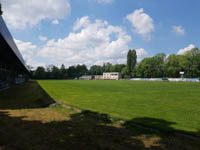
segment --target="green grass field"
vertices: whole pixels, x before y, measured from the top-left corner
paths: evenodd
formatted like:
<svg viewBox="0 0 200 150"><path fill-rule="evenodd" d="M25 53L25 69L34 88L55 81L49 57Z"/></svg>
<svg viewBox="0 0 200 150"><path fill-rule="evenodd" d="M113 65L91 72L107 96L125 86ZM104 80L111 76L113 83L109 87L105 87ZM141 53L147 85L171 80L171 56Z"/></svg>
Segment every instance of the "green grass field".
<svg viewBox="0 0 200 150"><path fill-rule="evenodd" d="M67 105L74 106L78 108L86 110L90 110L96 112L108 114L109 116L127 121L132 121L144 125L157 128L163 130L176 130L198 134L200 130L200 83L186 83L152 82L121 81L38 81L44 90L54 99Z"/></svg>
<svg viewBox="0 0 200 150"><path fill-rule="evenodd" d="M197 111L197 105L196 108L191 107L193 102L186 101L176 97L174 101L170 97L181 92L171 93L174 88L185 84L179 83L162 83L152 82L150 83L122 81L38 81L48 92L41 88L37 81L31 81L20 85L15 85L8 89L0 91L0 150L38 150L42 149L55 150L77 150L81 149L92 150L184 150L200 150L200 138L195 136L187 135L186 129L183 133L177 134L175 127L179 129L186 128L188 122L192 122L188 131L192 131L196 133L199 121L192 111ZM197 95L198 84L186 84L188 87L182 90L193 92L192 87ZM51 96L59 99L59 101L76 107L68 107L57 103L52 99L48 93L51 93ZM168 99L161 98L167 94L162 87L167 87L169 94ZM127 121L114 120L105 114L111 115L113 117L123 119ZM156 130L136 124L138 122L155 128ZM89 109L94 111L81 111L76 108ZM154 93L146 92L150 90L152 92L160 93L156 98ZM185 105L178 106L179 101L183 101ZM192 101L199 101L195 97L191 97ZM171 103L177 104L176 110ZM162 132L167 130L175 131L173 132ZM163 112L170 109L171 113ZM154 85L161 87L157 89ZM180 109L183 112L177 113ZM150 96L145 96L146 93ZM162 128L162 131L157 130ZM174 113L176 116L171 115Z"/></svg>

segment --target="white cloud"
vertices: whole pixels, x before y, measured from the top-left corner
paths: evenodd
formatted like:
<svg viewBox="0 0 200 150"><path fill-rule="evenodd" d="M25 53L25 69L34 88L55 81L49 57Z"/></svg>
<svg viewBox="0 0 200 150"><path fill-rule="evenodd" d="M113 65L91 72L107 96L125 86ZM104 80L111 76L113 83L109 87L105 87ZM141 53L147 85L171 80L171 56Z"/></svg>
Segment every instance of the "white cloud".
<svg viewBox="0 0 200 150"><path fill-rule="evenodd" d="M74 32L75 31L78 30L83 27L87 27L90 23L89 17L88 16L84 16L86 17L83 17L79 19L78 18L73 27Z"/></svg>
<svg viewBox="0 0 200 150"><path fill-rule="evenodd" d="M138 60L140 62L143 58L148 56L148 52L143 49L144 48L138 48L140 49L136 49L137 58L137 62Z"/></svg>
<svg viewBox="0 0 200 150"><path fill-rule="evenodd" d="M101 4L110 4L114 2L116 0L88 0L91 1L95 1Z"/></svg>
<svg viewBox="0 0 200 150"><path fill-rule="evenodd" d="M40 41L44 41L43 42L48 40L48 38L43 36L40 36L38 37Z"/></svg>
<svg viewBox="0 0 200 150"><path fill-rule="evenodd" d="M37 61L35 61L33 57L34 57L35 53L37 53L37 51L38 47L35 45L34 45L30 42L25 42L18 40L14 39L15 42L17 46L25 61L27 65L29 65L35 67L39 66L43 66L46 64L42 63L41 63Z"/></svg>
<svg viewBox="0 0 200 150"><path fill-rule="evenodd" d="M70 14L70 8L71 10L70 1L68 0L47 0L43 1L39 0L2 0L3 9L4 13L3 17L4 17L8 25L9 25L14 28L19 29L23 29L27 27L28 26L32 26L38 24L41 20L48 19L52 20L55 19L62 19Z"/></svg>
<svg viewBox="0 0 200 150"><path fill-rule="evenodd" d="M59 22L56 18L55 20L52 21L52 24L56 24L54 25L59 24Z"/></svg>
<svg viewBox="0 0 200 150"><path fill-rule="evenodd" d="M188 47L181 49L177 52L178 55L182 55L191 50L196 47L194 46L196 45L190 44Z"/></svg>
<svg viewBox="0 0 200 150"><path fill-rule="evenodd" d="M138 9L136 10L132 13L126 16L126 19L131 23L134 28L134 32L141 35L147 39L150 40L151 38L151 34L154 30L154 27L153 20L148 14L144 13L144 10L142 9Z"/></svg>
<svg viewBox="0 0 200 150"><path fill-rule="evenodd" d="M174 32L178 35L184 35L185 33L185 32L182 26L173 26L172 28Z"/></svg>
<svg viewBox="0 0 200 150"><path fill-rule="evenodd" d="M131 40L131 38L121 27L109 25L108 22L101 20L97 20L91 21L89 17L85 15L85 17L78 19L74 25L75 32L70 33L66 38L55 40L49 40L45 46L40 50L38 56L48 58L53 64L60 65L61 63L65 63L67 65L80 64L93 65L93 64L106 62L108 61L114 64L120 62L125 59L127 54L128 49L128 44Z"/></svg>
<svg viewBox="0 0 200 150"><path fill-rule="evenodd" d="M128 44L131 40L131 38L122 28L118 26L114 26L110 25L107 21L101 20L92 20L87 16L77 20L74 26L75 31L70 33L66 38L60 39L54 40L56 39L49 40L45 37L41 36L38 38L44 41L48 40L43 47L39 47L35 45L30 42L24 42L19 40L15 40L16 43L27 64L35 67L38 66L43 66L53 64L57 66L64 64L68 66L76 64L85 64L89 66L96 64L101 65L105 62L110 62L114 64L119 63L126 63L127 53L129 49ZM145 50L141 48L142 49L136 49L138 57L138 62L143 58L149 54ZM87 22L86 24L82 22Z"/></svg>

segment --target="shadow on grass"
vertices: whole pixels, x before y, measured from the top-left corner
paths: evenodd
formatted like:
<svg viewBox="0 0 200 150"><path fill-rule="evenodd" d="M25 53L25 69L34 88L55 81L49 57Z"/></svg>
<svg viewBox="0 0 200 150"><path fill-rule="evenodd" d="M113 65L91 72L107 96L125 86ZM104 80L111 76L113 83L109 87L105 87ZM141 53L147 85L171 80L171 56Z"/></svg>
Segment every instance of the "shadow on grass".
<svg viewBox="0 0 200 150"><path fill-rule="evenodd" d="M47 107L55 102L40 86L37 82L38 81L30 81L21 85L16 85L11 88L8 89L3 91L0 91L0 109L25 109L40 108Z"/></svg>
<svg viewBox="0 0 200 150"><path fill-rule="evenodd" d="M23 149L36 150L40 149L49 150L83 150L94 150L98 149L102 150L113 149L119 150L124 149L128 149L132 150L133 148L140 149L144 149L144 145L141 140L131 138L131 133L124 129L106 125L110 121L104 116L98 115L97 118L95 113L91 113L87 111L88 112L84 112L71 115L70 120L45 123L41 123L40 121L31 121L23 120L23 117L11 117L6 113L0 112L0 125L0 149L6 150L13 149Z"/></svg>
<svg viewBox="0 0 200 150"><path fill-rule="evenodd" d="M117 127L110 125L111 121L108 116L95 113L87 111L81 113L71 114L70 119L63 121L56 121L45 123L38 121L32 121L24 120L24 117L10 117L8 113L4 112L0 112L0 149L3 150L27 149L32 150L44 149L53 150L83 150L123 150L121 149L130 150L167 150L165 149L174 150L198 150L200 147L199 140L195 141L184 137L167 136L163 134L155 132L150 132L141 128L137 127L131 128L131 130L121 127Z"/></svg>
<svg viewBox="0 0 200 150"><path fill-rule="evenodd" d="M175 129L171 126L177 123L176 122L172 122L161 119L145 117L140 117L142 118L135 118L131 120L127 121L123 124L124 127L130 129L130 130L134 130L136 126L143 128L143 130L138 134L144 134L141 132L147 133L148 131L151 135L151 133L161 136L164 134L167 135L177 135L177 134L195 138L200 138L200 130L196 132L192 132L186 131Z"/></svg>
<svg viewBox="0 0 200 150"><path fill-rule="evenodd" d="M175 131L175 129L170 126L176 124L175 122L172 122L161 119L151 118L147 117L143 117L141 118L135 118L131 120L127 121L123 124L123 126L132 130L136 129L135 128L135 126L140 126L145 129L141 131L144 131L146 133L145 127L149 132L150 134L153 133L157 132L157 134L163 133L164 132L166 134L173 134ZM143 133L138 133L141 134Z"/></svg>
<svg viewBox="0 0 200 150"><path fill-rule="evenodd" d="M72 113L68 114L65 112L69 117L68 119L54 121L50 120L51 121L34 120L35 118L28 119L26 112L23 116L18 117L11 115L9 109L36 108L42 108L54 102L47 93L46 94L35 81L34 81L9 89L15 94L11 95L8 95L9 91L3 91L0 95L0 150L67 150L140 150L191 150L200 150L200 139L192 139L185 137L179 136L172 134L177 131L170 126L175 122L169 122L161 119L147 118L138 118L125 122L122 126L114 124L108 115L88 111L84 111L80 113ZM140 124L141 122L149 125L161 127L171 134L167 134L159 131L152 130L138 126L134 123ZM27 91L19 92L25 89ZM4 101L8 99L8 103ZM43 108L38 110L43 111ZM54 108L47 108L50 109L56 109Z"/></svg>

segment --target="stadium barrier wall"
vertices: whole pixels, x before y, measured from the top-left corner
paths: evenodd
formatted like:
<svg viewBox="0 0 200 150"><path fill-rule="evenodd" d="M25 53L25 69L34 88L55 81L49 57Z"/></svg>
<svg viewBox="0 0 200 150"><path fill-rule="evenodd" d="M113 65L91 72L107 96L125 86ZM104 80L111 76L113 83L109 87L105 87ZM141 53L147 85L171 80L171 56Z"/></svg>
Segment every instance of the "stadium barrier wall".
<svg viewBox="0 0 200 150"><path fill-rule="evenodd" d="M133 78L129 80L138 81L161 81L176 82L200 82L200 79L198 78Z"/></svg>

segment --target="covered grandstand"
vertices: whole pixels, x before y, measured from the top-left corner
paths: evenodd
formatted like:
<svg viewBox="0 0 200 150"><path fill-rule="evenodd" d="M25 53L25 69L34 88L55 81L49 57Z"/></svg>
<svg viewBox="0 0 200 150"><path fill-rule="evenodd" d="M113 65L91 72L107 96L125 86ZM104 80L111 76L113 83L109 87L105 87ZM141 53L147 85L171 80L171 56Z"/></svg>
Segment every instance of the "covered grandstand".
<svg viewBox="0 0 200 150"><path fill-rule="evenodd" d="M8 86L12 84L16 84L24 82L28 79L29 73L28 69L23 58L18 49L8 29L2 17L0 15L0 88L3 88Z"/></svg>

